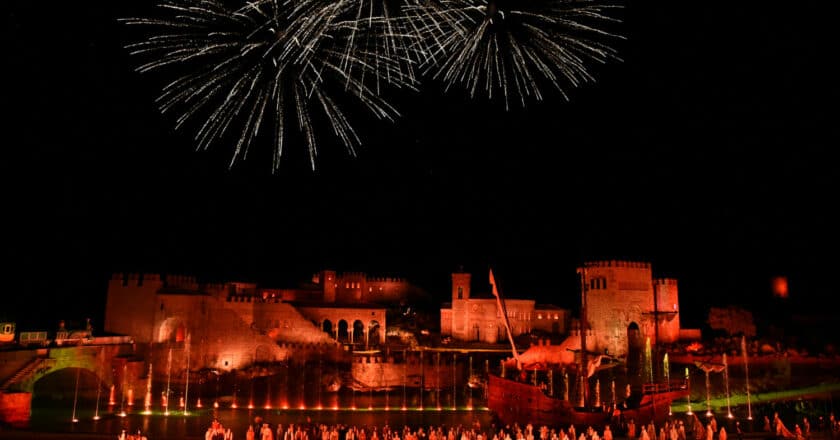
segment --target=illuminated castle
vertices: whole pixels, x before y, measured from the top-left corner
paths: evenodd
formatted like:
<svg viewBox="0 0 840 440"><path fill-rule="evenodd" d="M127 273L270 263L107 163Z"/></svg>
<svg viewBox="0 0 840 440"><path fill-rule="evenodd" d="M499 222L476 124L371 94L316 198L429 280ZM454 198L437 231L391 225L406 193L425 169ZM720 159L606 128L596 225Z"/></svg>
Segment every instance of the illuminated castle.
<svg viewBox="0 0 840 440"><path fill-rule="evenodd" d="M308 346L351 344L378 345L385 341L386 317L384 303L402 301L412 288L405 280L398 278L377 278L354 272L343 274L326 270L315 275L310 284L294 289L263 288L253 283L232 282L217 284L201 284L194 277L151 274L115 274L108 284L104 331L132 336L138 344L146 344L153 349L176 349L175 363L186 363L189 354L197 365L224 370L239 368L255 363L283 360L293 351ZM188 334L192 344L188 349Z"/></svg>
<svg viewBox="0 0 840 440"><path fill-rule="evenodd" d="M671 343L683 339L699 339L700 329L684 329L680 328L678 285L677 280L670 278L654 278L650 263L626 261L607 260L587 262L577 270L581 281L581 286L585 288L587 325L586 344L588 350L624 356L631 345L637 347L648 338L654 343ZM441 309L441 333L459 341L503 342L507 337L497 302L493 296L470 297L470 274L456 273L452 275L452 302ZM573 350L580 348L580 319L571 319L569 311L555 306L536 304L534 300L503 298L513 337L536 330L552 335L569 335L561 344L535 351L545 351L540 356L556 356L553 363L572 363ZM581 294L577 291L564 293L568 299Z"/></svg>
<svg viewBox="0 0 840 440"><path fill-rule="evenodd" d="M587 348L601 352L605 351L620 356L626 354L629 344L641 344L648 338L654 343L671 343L683 338L696 338L700 330L685 330L680 327L678 286L675 278L654 278L650 263L642 262L607 260L587 262L577 270L585 289L587 325Z"/></svg>

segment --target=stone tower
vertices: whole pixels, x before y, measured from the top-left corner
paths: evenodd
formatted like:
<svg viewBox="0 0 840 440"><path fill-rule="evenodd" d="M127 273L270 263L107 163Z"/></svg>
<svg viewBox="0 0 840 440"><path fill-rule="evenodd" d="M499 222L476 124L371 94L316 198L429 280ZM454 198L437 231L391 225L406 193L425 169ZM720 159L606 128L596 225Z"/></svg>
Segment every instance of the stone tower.
<svg viewBox="0 0 840 440"><path fill-rule="evenodd" d="M452 298L453 302L457 300L465 300L470 298L471 273L452 273Z"/></svg>
<svg viewBox="0 0 840 440"><path fill-rule="evenodd" d="M610 260L587 262L578 271L584 278L586 293L587 322L591 332L592 343L597 351L607 350L610 354L621 356L627 354L629 346L643 345L646 337L654 338L654 287L651 267L650 263L644 262ZM588 347L591 342L587 340Z"/></svg>
<svg viewBox="0 0 840 440"><path fill-rule="evenodd" d="M326 303L334 303L336 300L336 290L337 284L336 271L332 270L321 270L320 281L323 291L323 301Z"/></svg>

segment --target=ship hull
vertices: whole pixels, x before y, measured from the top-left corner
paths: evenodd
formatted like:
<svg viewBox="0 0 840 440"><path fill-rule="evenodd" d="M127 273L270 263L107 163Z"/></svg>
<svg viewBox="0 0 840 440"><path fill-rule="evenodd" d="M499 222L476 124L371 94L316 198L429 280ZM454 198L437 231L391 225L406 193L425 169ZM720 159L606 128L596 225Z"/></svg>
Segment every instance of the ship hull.
<svg viewBox="0 0 840 440"><path fill-rule="evenodd" d="M515 381L490 374L488 382L487 406L502 423L534 424L563 427L568 425L602 427L622 419L626 421L633 419L636 424L646 424L652 422L660 424L668 418L670 405L674 400L685 399L688 391L680 389L644 394L635 407L629 408L619 408L614 411L599 408L587 409L576 407L570 401L546 395L540 388L532 384Z"/></svg>
<svg viewBox="0 0 840 440"><path fill-rule="evenodd" d="M601 426L608 424L613 414L599 409L590 411L576 408L569 401L548 396L538 387L530 384L507 379L490 374L488 382L487 406L503 423L508 424L518 423L523 425L529 423L541 425L560 426L574 425Z"/></svg>
<svg viewBox="0 0 840 440"><path fill-rule="evenodd" d="M621 416L624 420L633 420L637 425L642 424L648 424L652 422L657 426L661 426L669 418L671 402L685 400L688 396L688 389L676 389L657 393L645 394L640 403L636 408L619 409Z"/></svg>

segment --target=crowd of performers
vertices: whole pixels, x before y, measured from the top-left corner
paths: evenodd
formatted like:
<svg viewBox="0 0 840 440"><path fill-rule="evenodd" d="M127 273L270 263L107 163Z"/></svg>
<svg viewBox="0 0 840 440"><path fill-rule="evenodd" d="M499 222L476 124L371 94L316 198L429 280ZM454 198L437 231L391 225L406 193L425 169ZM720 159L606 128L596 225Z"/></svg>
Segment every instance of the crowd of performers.
<svg viewBox="0 0 840 440"><path fill-rule="evenodd" d="M787 427L776 412L771 419L769 416L764 416L762 430L780 439L787 439L806 440L810 438L813 432L811 424L807 417L803 417L800 423L794 423L792 430ZM832 412L827 420L820 416L816 427L818 432L826 432L832 439L840 437L840 423L835 417Z"/></svg>
<svg viewBox="0 0 840 440"><path fill-rule="evenodd" d="M273 425L257 416L244 434L244 440L613 440L617 438L637 440L742 440L744 435L739 421L729 425L732 432L727 432L726 427L720 426L713 416L702 421L695 413L683 419L674 418L657 427L652 423L645 425L638 424L633 420L620 421L613 429L609 424L601 429L579 426L556 427L525 425L492 425L484 428L477 420L470 425L420 427L415 430L409 427L393 428L386 424L380 427L372 426L329 425L309 422L299 424ZM792 431L787 428L776 413L772 418L765 416L763 430L768 438L806 440L812 436L811 426L807 418L803 418L800 423L796 423ZM205 440L234 440L234 433L214 419L205 436ZM820 424L819 431L825 430L833 437L840 435L840 426L832 414L829 421Z"/></svg>

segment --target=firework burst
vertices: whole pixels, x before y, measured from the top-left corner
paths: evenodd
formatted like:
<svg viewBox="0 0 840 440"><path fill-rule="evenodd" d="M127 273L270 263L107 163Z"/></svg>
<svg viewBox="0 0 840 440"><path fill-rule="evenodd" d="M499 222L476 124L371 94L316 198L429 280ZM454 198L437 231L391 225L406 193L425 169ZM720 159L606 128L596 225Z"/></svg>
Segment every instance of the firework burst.
<svg viewBox="0 0 840 440"><path fill-rule="evenodd" d="M518 99L523 107L527 98L543 99L542 84L551 85L567 99L565 89L593 80L587 66L589 62L602 63L612 59L618 60L616 51L600 41L620 37L603 29L606 24L617 21L605 12L618 6L604 4L589 0L411 0L405 11L410 20L416 22L420 34L424 35L422 52L425 56L421 66L423 72L443 81L447 89L459 84L467 89L471 97L483 92L490 98L499 93L508 109L510 99Z"/></svg>
<svg viewBox="0 0 840 440"><path fill-rule="evenodd" d="M265 125L269 125L274 138L273 170L278 169L289 127L298 129L307 145L311 167L315 167L318 152L312 112L321 111L346 149L354 156L360 140L334 95L337 90L359 102L378 118L392 120L398 112L380 96L379 89L383 82L395 87L414 86L413 74L403 69L408 65L403 34L378 10L362 15L358 1L293 0L254 0L234 9L217 0L171 0L159 5L169 12L162 18L127 18L123 22L155 29L151 37L128 46L133 55L146 56L151 59L137 69L142 72L171 68L182 73L164 87L158 101L161 112L178 112L177 129L190 122L197 125L195 138L198 149L205 149L221 139L232 138L234 144L231 165L246 155L253 140Z"/></svg>
<svg viewBox="0 0 840 440"><path fill-rule="evenodd" d="M419 76L427 75L444 82L447 89L462 85L472 97L482 92L492 99L500 94L508 108L510 99L518 99L524 107L527 98L543 99L543 85L548 84L565 96L564 88L592 80L586 65L618 58L614 50L599 41L616 36L598 27L613 20L604 13L610 7L590 0L166 0L159 6L167 12L160 17L127 18L120 21L152 30L149 37L128 46L133 55L149 58L138 71L175 70L176 76L166 84L157 100L162 113L177 113L176 129L193 124L197 149L208 149L211 144L231 140L233 152L230 166L245 155L261 130L273 135L273 169L278 170L290 129L298 130L308 150L311 167L315 168L318 150L313 114L320 113L352 156L361 142L342 107L353 100L379 119L392 120L399 114L382 96L387 87L417 89Z"/></svg>

